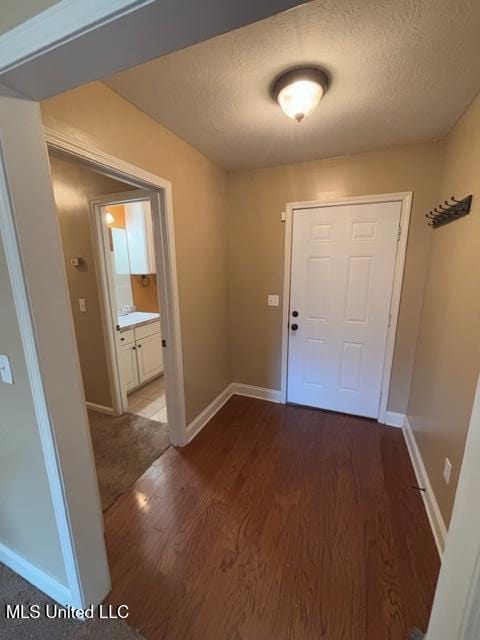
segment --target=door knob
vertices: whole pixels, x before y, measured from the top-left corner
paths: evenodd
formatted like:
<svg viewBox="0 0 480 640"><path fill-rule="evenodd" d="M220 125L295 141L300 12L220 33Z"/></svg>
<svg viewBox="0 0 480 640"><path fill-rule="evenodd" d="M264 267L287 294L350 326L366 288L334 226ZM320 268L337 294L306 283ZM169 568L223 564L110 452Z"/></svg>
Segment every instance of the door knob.
<svg viewBox="0 0 480 640"><path fill-rule="evenodd" d="M297 318L299 314L298 311L294 310L292 313L292 316L296 318L296 316Z"/></svg>
<svg viewBox="0 0 480 640"><path fill-rule="evenodd" d="M292 331L296 331L298 328L298 324L294 323L291 326Z"/></svg>

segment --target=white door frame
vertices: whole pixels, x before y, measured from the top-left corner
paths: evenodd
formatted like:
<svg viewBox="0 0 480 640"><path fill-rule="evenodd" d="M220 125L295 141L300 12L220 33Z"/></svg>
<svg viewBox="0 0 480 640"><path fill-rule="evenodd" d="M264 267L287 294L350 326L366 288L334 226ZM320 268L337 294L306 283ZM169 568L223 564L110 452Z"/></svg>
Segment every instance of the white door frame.
<svg viewBox="0 0 480 640"><path fill-rule="evenodd" d="M154 214L154 194L146 190L139 189L107 195L91 200L90 219L90 224L92 235L98 286L105 341L114 415L121 415L128 410L128 402L126 390L122 388L117 346L115 325L117 324L116 312L112 303L112 293L114 293L113 276L113 266L108 259L105 229L106 225L102 219L101 211L104 206L111 204L125 204L142 200L148 200L152 206L152 218ZM160 301L160 290L163 286L162 278L157 278L157 293ZM163 295L167 300L165 309L170 306L169 291L164 291ZM172 381L166 370L165 375L166 384L170 385ZM155 246L155 256L157 251Z"/></svg>
<svg viewBox="0 0 480 640"><path fill-rule="evenodd" d="M165 310L162 315L162 338L167 341L167 346L164 350L164 358L169 430L171 443L176 446L184 446L188 441L185 407L183 363L175 244L172 192L171 183L136 166L58 133L46 127L44 131L48 147L82 163L109 177L129 183L149 192L152 201L153 227L156 266L158 275L157 284L161 308ZM106 321L104 309L102 315L107 335L107 347L112 357L114 335L107 333L110 323ZM106 283L100 281L101 291ZM94 233L94 242L99 237ZM116 370L112 370L113 378Z"/></svg>
<svg viewBox="0 0 480 640"><path fill-rule="evenodd" d="M286 203L283 296L281 382L280 401L285 404L287 400L288 353L288 336L291 276L293 217L296 210L347 205L384 203L389 202L401 202L401 208L399 238L396 255L390 312L390 324L388 329L382 380L381 395L378 414L378 421L385 424L387 417L387 410L399 309L404 270L412 201L412 192L401 192L366 196L356 196L331 200L319 200Z"/></svg>

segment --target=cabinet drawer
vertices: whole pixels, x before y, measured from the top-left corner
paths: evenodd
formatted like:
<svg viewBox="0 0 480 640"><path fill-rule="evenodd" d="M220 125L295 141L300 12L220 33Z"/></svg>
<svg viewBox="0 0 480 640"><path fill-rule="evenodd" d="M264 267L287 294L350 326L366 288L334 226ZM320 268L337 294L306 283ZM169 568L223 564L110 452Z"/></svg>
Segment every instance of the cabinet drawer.
<svg viewBox="0 0 480 640"><path fill-rule="evenodd" d="M135 338L137 341L154 334L160 333L161 329L160 325L160 321L157 321L141 326L135 328Z"/></svg>
<svg viewBox="0 0 480 640"><path fill-rule="evenodd" d="M132 329L121 331L122 332L116 331L116 338L118 346L122 346L134 343L135 339L134 330Z"/></svg>

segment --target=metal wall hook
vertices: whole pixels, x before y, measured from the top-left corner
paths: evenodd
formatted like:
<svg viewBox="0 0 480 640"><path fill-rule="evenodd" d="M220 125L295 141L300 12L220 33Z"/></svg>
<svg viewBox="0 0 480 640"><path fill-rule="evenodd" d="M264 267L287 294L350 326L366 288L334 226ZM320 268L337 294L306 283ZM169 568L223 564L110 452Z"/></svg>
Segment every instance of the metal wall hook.
<svg viewBox="0 0 480 640"><path fill-rule="evenodd" d="M472 199L472 194L458 201L453 195L451 198L452 203L446 200L425 215L427 219L431 221L427 223L434 228L436 228L443 225L458 219L466 215L470 212Z"/></svg>

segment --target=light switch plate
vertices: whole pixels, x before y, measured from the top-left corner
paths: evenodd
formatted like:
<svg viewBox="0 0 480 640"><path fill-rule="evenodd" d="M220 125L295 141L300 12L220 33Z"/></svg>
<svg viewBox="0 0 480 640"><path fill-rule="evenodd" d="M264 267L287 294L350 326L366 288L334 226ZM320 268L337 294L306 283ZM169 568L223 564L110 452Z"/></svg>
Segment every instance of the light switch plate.
<svg viewBox="0 0 480 640"><path fill-rule="evenodd" d="M13 376L10 364L9 358L5 355L0 355L0 378L1 382L8 384L14 384Z"/></svg>
<svg viewBox="0 0 480 640"><path fill-rule="evenodd" d="M267 298L267 305L270 306L278 307L279 305L279 295L273 294L269 294Z"/></svg>
<svg viewBox="0 0 480 640"><path fill-rule="evenodd" d="M80 312L87 312L87 300L84 298L79 298L78 303L79 301L79 308Z"/></svg>

